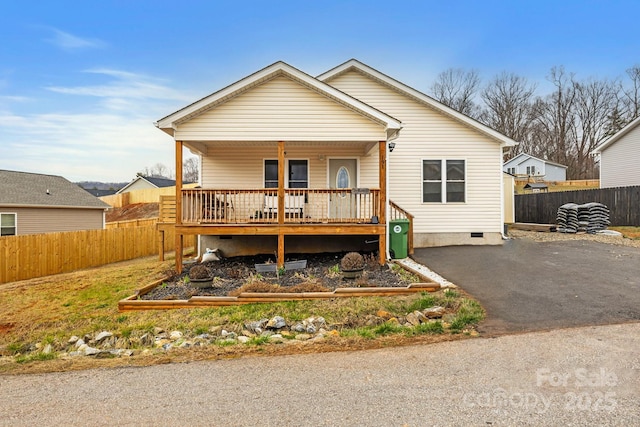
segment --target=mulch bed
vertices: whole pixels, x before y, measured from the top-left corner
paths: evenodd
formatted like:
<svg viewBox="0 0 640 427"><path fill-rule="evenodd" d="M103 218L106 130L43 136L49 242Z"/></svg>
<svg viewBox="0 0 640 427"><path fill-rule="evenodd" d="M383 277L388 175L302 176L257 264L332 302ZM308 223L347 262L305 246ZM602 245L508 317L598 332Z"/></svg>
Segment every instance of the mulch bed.
<svg viewBox="0 0 640 427"><path fill-rule="evenodd" d="M332 291L338 288L351 287L407 287L411 282L392 271L389 266L379 266L376 254L365 254L366 264L362 277L357 279L346 279L336 270L344 253L325 253L321 254L288 255L287 261L307 259L307 268L287 271L279 277L277 273L256 273L255 264L275 261L274 257L267 255L250 256L227 258L220 261L212 261L204 263L213 273L215 278L211 287L203 288L194 287L185 279L191 266L185 266L182 274L176 274L149 292L139 297L145 300L169 300L188 299L193 296L225 296L239 292L309 292Z"/></svg>

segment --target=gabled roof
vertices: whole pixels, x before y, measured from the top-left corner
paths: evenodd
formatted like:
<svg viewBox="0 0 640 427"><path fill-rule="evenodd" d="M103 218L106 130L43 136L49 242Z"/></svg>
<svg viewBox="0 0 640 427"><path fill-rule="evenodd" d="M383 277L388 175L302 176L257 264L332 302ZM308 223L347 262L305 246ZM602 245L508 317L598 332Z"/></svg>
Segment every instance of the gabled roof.
<svg viewBox="0 0 640 427"><path fill-rule="evenodd" d="M118 190L116 194L120 194L122 193L135 183L139 181L145 181L153 187L157 188L161 188L175 186L176 184L175 180L170 179L161 177L147 177L139 175L129 183L119 190Z"/></svg>
<svg viewBox="0 0 640 427"><path fill-rule="evenodd" d="M110 206L87 192L82 188L60 176L4 170L0 170L0 207L42 207L75 208L102 209L110 208Z"/></svg>
<svg viewBox="0 0 640 427"><path fill-rule="evenodd" d="M368 76L397 91L414 99L419 102L445 114L462 123L470 127L475 129L506 146L516 146L518 143L489 127L445 105L425 94L409 86L382 73L355 59L352 59L318 76L317 79L326 82L353 69Z"/></svg>
<svg viewBox="0 0 640 427"><path fill-rule="evenodd" d="M527 183L524 187L524 189L548 189L548 185L543 183Z"/></svg>
<svg viewBox="0 0 640 427"><path fill-rule="evenodd" d="M327 97L349 109L385 126L388 139L394 138L402 126L400 121L303 72L283 62L279 61L238 81L179 110L159 120L155 125L162 130L172 136L178 125L215 107L249 90L254 87L279 76L286 76L308 88Z"/></svg>
<svg viewBox="0 0 640 427"><path fill-rule="evenodd" d="M504 166L514 163L518 165L530 159L534 159L539 161L543 163L559 167L567 169L568 167L564 165L547 160L538 158L534 156L530 155L526 153L521 153L519 154L505 162L504 161ZM517 160L521 158L521 160Z"/></svg>
<svg viewBox="0 0 640 427"><path fill-rule="evenodd" d="M637 127L640 123L640 116L632 121L627 125L619 131L606 140L592 151L592 154L599 154L619 140L628 133Z"/></svg>

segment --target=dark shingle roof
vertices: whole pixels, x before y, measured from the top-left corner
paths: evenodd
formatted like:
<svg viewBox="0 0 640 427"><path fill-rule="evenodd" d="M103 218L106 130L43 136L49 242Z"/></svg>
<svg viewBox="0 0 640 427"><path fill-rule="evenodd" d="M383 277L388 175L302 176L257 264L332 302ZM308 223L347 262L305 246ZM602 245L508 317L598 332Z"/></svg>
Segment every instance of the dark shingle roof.
<svg viewBox="0 0 640 427"><path fill-rule="evenodd" d="M175 186L176 184L175 180L165 178L155 177L141 177L143 178L157 187L160 188Z"/></svg>
<svg viewBox="0 0 640 427"><path fill-rule="evenodd" d="M36 206L75 207L103 209L111 207L77 185L60 176L39 174L4 170L0 170L0 206Z"/></svg>

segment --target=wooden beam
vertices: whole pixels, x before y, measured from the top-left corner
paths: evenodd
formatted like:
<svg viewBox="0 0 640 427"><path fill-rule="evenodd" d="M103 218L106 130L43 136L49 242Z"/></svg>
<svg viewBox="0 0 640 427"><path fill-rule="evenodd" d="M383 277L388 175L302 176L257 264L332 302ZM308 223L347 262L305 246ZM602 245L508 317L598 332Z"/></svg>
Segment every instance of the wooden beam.
<svg viewBox="0 0 640 427"><path fill-rule="evenodd" d="M285 214L285 192L284 188L285 180L285 145L284 141L278 141L278 205L277 216L279 229L278 230L277 264L278 268L284 267L285 257L285 234L281 228L284 224Z"/></svg>
<svg viewBox="0 0 640 427"><path fill-rule="evenodd" d="M176 233L187 235L196 235L200 234L211 235L277 235L281 233L286 235L384 235L386 228L384 224L320 224L310 225L288 224L280 226L276 224L266 224L236 225L214 224L212 225L186 225L176 226Z"/></svg>
<svg viewBox="0 0 640 427"><path fill-rule="evenodd" d="M278 210L277 214L278 222L280 225L284 224L285 214L285 205L284 201L285 197L284 185L285 177L285 154L284 150L285 148L284 141L279 141L278 144Z"/></svg>
<svg viewBox="0 0 640 427"><path fill-rule="evenodd" d="M277 267L280 268L284 266L285 258L285 235L282 231L278 235L277 261Z"/></svg>
<svg viewBox="0 0 640 427"><path fill-rule="evenodd" d="M387 141L379 141L378 145L379 151L379 176L380 202L379 223L385 226L385 228L383 232L379 234L379 263L383 266L386 262L386 246L387 232L386 228L387 220L387 184L386 180L387 174Z"/></svg>
<svg viewBox="0 0 640 427"><path fill-rule="evenodd" d="M183 145L182 141L176 141L175 153L176 163L176 221L175 246L175 269L178 273L182 272L183 239L183 236L178 231L178 226L182 224L182 188L183 184L182 179L183 169L182 165L183 161Z"/></svg>

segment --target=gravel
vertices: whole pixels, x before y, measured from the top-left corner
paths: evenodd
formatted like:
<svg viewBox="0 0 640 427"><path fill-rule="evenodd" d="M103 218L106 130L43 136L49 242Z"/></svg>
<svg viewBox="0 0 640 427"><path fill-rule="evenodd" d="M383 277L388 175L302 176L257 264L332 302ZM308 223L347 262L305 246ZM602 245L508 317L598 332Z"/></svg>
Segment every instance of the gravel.
<svg viewBox="0 0 640 427"><path fill-rule="evenodd" d="M640 239L631 239L620 236L614 236L602 234L574 233L544 232L526 231L510 229L508 233L509 237L516 238L526 238L538 242L561 241L583 240L623 246L640 248Z"/></svg>
<svg viewBox="0 0 640 427"><path fill-rule="evenodd" d="M274 273L257 273L255 267L257 263L273 262L273 258L266 255L250 256L227 258L220 261L212 261L204 263L213 273L216 278L210 287L200 289L185 283L184 277L188 275L189 267L180 275L174 275L152 291L142 296L142 299L152 300L171 299L187 299L194 295L225 296L230 292L249 282L257 281L280 286L285 293L293 286L307 285L299 288L308 291L316 291L319 285L329 291L342 287L357 287L361 286L380 287L395 287L406 286L412 282L392 271L389 266L380 266L376 257L371 254L365 255L366 266L362 277L357 279L345 279L341 273L335 271L344 253L324 253L319 254L290 255L286 261L307 259L307 268L286 271L281 276Z"/></svg>

